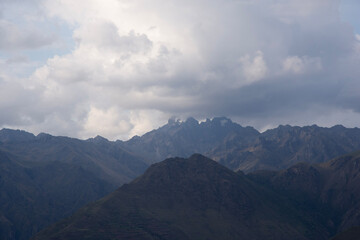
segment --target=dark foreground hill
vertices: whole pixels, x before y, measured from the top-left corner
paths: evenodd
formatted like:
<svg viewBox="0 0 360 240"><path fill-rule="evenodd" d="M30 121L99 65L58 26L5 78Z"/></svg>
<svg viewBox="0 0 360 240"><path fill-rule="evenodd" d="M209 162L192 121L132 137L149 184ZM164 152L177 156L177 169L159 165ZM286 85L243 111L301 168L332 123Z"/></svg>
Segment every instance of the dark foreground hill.
<svg viewBox="0 0 360 240"><path fill-rule="evenodd" d="M248 175L251 180L268 188L272 189L279 194L286 196L301 209L304 211L313 211L314 215L328 223L334 231L333 233L339 233L356 226L360 226L360 152L356 152L332 160L323 164L312 165L305 163L300 163L293 166L288 169L277 172L263 171L255 172Z"/></svg>
<svg viewBox="0 0 360 240"><path fill-rule="evenodd" d="M360 153L342 157L320 165L299 164L281 172L257 172L248 176L241 173L235 173L213 161L200 155L194 155L188 159L174 158L152 165L143 175L132 182L123 186L108 196L82 209L72 216L40 232L33 240L54 239L95 239L99 240L116 239L242 239L246 240L261 239L302 239L325 240L353 226L360 226L359 210L360 194Z"/></svg>
<svg viewBox="0 0 360 240"><path fill-rule="evenodd" d="M360 237L360 227L354 227L345 231L338 234L338 235L331 239L332 240L358 240Z"/></svg>
<svg viewBox="0 0 360 240"><path fill-rule="evenodd" d="M86 141L63 137L56 137L45 134L35 136L28 132L3 129L0 134L0 240L22 240L28 239L37 232L47 226L71 214L89 202L94 201L113 191L122 184L131 180L142 173L147 167L145 160L100 137Z"/></svg>

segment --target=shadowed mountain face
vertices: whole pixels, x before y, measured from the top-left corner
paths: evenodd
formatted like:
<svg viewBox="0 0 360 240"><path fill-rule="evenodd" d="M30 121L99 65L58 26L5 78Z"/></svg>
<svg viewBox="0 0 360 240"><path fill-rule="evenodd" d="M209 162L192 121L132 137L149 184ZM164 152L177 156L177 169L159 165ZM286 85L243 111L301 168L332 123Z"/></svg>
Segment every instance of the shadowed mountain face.
<svg viewBox="0 0 360 240"><path fill-rule="evenodd" d="M288 169L277 172L272 172L264 171L254 172L248 175L251 180L272 189L276 192L282 195L287 196L294 202L304 211L314 211L314 215L317 215L319 219L326 218L329 226L333 226L334 233L341 232L355 226L360 226L360 151L355 153L343 156L322 164L312 165L305 163L296 164Z"/></svg>
<svg viewBox="0 0 360 240"><path fill-rule="evenodd" d="M177 158L169 159L151 166L143 175L132 182L121 187L113 193L97 202L82 209L71 217L56 224L39 233L33 240L52 239L159 239L284 239L328 239L342 228L342 222L337 221L356 205L342 205L342 201L338 202L337 194L331 197L317 198L312 196L314 189L318 188L320 195L327 192L333 178L343 171L343 167L335 168L331 167L333 161L327 165L299 166L280 172L255 173L248 177L241 173L235 173L211 160L199 155L194 155L188 159ZM353 195L358 190L350 185L346 187ZM352 164L360 159L358 155L351 159ZM311 181L322 179L320 183ZM288 181L294 183L294 189ZM306 183L302 181L311 177ZM342 158L335 162L343 162ZM299 188L298 192L292 191ZM358 223L353 222L348 226Z"/></svg>
<svg viewBox="0 0 360 240"><path fill-rule="evenodd" d="M360 227L354 227L340 233L330 240L358 240L360 235Z"/></svg>
<svg viewBox="0 0 360 240"><path fill-rule="evenodd" d="M113 190L113 185L98 178L94 175L78 166L60 162L34 163L21 163L10 159L7 154L0 152L0 239L27 239L41 229L49 224L69 215L90 201L93 201L103 196Z"/></svg>
<svg viewBox="0 0 360 240"><path fill-rule="evenodd" d="M144 159L126 151L115 144L99 137L85 141L63 137L55 137L45 134L40 134L36 136L26 132L3 129L0 134L0 239L8 240L13 239L27 239L44 227L69 215L87 203L99 199L112 191L122 184L129 181L142 173L148 167Z"/></svg>
<svg viewBox="0 0 360 240"><path fill-rule="evenodd" d="M165 158L178 156L183 157L187 157L194 153L201 153L217 161L233 170L241 170L247 172L264 169L273 170L278 170L287 168L298 162L320 163L350 152L356 151L360 149L360 129L356 128L349 129L339 125L331 128L323 128L315 125L304 127L280 126L277 128L260 133L251 127L243 127L227 118L216 118L199 123L194 118L190 118L184 122L169 121L169 123L140 137L135 137L128 141L120 143L130 150L141 154L151 159L151 162L157 162Z"/></svg>

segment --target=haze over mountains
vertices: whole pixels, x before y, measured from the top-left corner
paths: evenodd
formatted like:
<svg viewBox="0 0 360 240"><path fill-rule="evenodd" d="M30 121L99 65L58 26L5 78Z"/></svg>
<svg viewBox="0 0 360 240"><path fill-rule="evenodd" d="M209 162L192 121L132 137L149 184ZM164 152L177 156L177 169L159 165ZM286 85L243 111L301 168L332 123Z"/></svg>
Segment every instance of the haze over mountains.
<svg viewBox="0 0 360 240"><path fill-rule="evenodd" d="M360 149L360 130L356 128L346 128L342 126L335 126L331 128L323 128L316 126L299 127L283 126L261 133L251 127L243 127L227 118L221 117L199 123L196 119L190 118L183 122L171 120L167 124L140 137L135 137L127 141L117 141L113 142L99 136L88 140L81 140L65 137L57 137L46 134L35 135L19 130L4 129L0 131L0 184L2 191L0 198L0 239L27 239L46 226L68 216L87 203L97 200L140 175L152 164L170 157L187 157L195 153L202 153L234 171L242 170L247 173L257 170L280 170L290 167L298 162L321 163L341 155ZM277 189L275 172L267 172L246 178L257 184L272 183L271 188ZM327 229L324 236L329 236L338 230L325 225L320 225ZM343 230L352 225L336 217L336 220L342 222L338 227ZM322 187L315 185L314 192ZM315 194L316 199L322 197Z"/></svg>

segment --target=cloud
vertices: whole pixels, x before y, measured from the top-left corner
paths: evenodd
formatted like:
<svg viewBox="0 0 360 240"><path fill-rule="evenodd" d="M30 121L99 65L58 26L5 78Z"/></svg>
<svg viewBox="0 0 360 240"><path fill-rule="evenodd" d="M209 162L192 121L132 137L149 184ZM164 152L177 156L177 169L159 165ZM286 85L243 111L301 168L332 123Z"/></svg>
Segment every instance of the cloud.
<svg viewBox="0 0 360 240"><path fill-rule="evenodd" d="M84 124L84 134L89 136L90 138L100 132L111 138L119 138L122 134L126 134L130 131L132 127L126 114L123 114L125 116L120 116L121 114L115 107L105 110L96 108L97 107L91 107L86 120Z"/></svg>
<svg viewBox="0 0 360 240"><path fill-rule="evenodd" d="M16 51L36 49L54 44L59 40L55 33L53 31L49 32L42 18L43 14L38 0L31 0L27 1L21 0L17 0L13 1L4 0L0 2L1 11L0 12L0 50L5 51Z"/></svg>
<svg viewBox="0 0 360 240"><path fill-rule="evenodd" d="M74 33L74 38L82 45L88 45L96 48L103 51L113 51L119 54L128 54L147 53L152 48L152 43L145 34L136 34L133 29L126 35L119 35L118 29L114 23L108 22L96 22L85 26L84 28L77 29Z"/></svg>
<svg viewBox="0 0 360 240"><path fill-rule="evenodd" d="M104 1L96 0L83 1L57 0L32 2L37 9L41 9L41 21L31 16L34 28L24 29L24 18L17 23L4 12L0 30L7 34L7 38L0 41L0 46L18 51L17 55L0 61L0 74L6 82L1 83L5 93L14 91L20 98L3 97L0 110L6 110L7 116L0 119L0 126L14 126L34 131L42 131L85 138L98 134L112 139L121 138L125 139L135 134L141 134L164 123L170 116L203 118L221 115L232 117L245 124L253 124L260 129L280 123L301 124L315 123L325 125L336 122L354 126L360 121L359 96L359 41L349 24L340 20L337 0L324 1L242 0L179 1L113 0ZM5 70L7 63L15 64L16 56L24 56L23 51L30 48L40 48L56 41L56 36L39 30L45 20L53 25L65 25L71 30L75 45L70 52L52 56L27 77L19 77L16 72ZM21 3L13 3L13 9ZM21 96L29 101L22 101ZM349 121L346 116L353 116ZM9 79L16 79L16 83Z"/></svg>
<svg viewBox="0 0 360 240"><path fill-rule="evenodd" d="M15 50L30 49L39 48L45 46L50 45L57 40L56 36L47 34L43 32L38 29L23 29L16 25L10 22L0 19L0 36L2 36L0 39L0 50Z"/></svg>
<svg viewBox="0 0 360 240"><path fill-rule="evenodd" d="M28 57L19 55L18 55L16 56L15 56L11 58L6 60L6 64L18 64L25 63L29 62L29 61Z"/></svg>
<svg viewBox="0 0 360 240"><path fill-rule="evenodd" d="M296 74L302 74L309 71L318 71L322 69L322 64L320 58L309 58L306 56L299 58L301 57L295 56L290 56L292 57L287 57L283 62L283 68L285 72L292 72Z"/></svg>
<svg viewBox="0 0 360 240"><path fill-rule="evenodd" d="M263 54L261 51L257 51L256 54L252 60L249 55L240 58L240 62L242 66L242 69L244 76L247 81L251 83L251 82L260 80L265 77L267 71L267 67L265 62L263 58Z"/></svg>
<svg viewBox="0 0 360 240"><path fill-rule="evenodd" d="M37 111L34 107L40 100L38 97L40 92L36 89L26 88L28 87L24 86L15 79L6 79L0 75L0 108L2 112L0 118L0 122L4 125L8 124L9 126L12 125L27 126L32 124L37 121L41 121L41 118L37 115Z"/></svg>

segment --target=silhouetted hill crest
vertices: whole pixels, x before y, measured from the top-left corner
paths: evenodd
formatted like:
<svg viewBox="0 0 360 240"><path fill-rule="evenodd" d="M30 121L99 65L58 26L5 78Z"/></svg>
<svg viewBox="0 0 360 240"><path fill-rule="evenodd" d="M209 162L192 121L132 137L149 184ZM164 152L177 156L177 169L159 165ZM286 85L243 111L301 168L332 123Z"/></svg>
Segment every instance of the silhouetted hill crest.
<svg viewBox="0 0 360 240"><path fill-rule="evenodd" d="M0 142L22 142L31 141L35 139L35 135L31 133L27 132L23 130L15 130L4 128L0 130Z"/></svg>
<svg viewBox="0 0 360 240"><path fill-rule="evenodd" d="M86 141L99 144L103 143L105 144L110 142L108 139L103 137L99 135L95 136L97 137L87 139Z"/></svg>
<svg viewBox="0 0 360 240"><path fill-rule="evenodd" d="M275 239L279 240L298 239L319 239L324 240L329 237L329 233L322 222L317 222L311 216L312 212L302 212L281 196L249 180L246 176L238 174L199 154L196 154L187 159L181 158L170 158L152 165L144 174L132 182L123 186L108 196L80 211L73 216L41 232L34 239L52 239L63 240L82 239L85 235L89 239L195 239L243 239L250 240Z"/></svg>
<svg viewBox="0 0 360 240"><path fill-rule="evenodd" d="M224 177L239 178L239 176L232 171L216 162L199 154L194 154L188 158L169 158L161 162L151 165L140 178L136 179L133 183L140 184L140 182L147 185L152 185L154 190L161 189L163 183L167 182L182 188L184 187L184 182L191 182L195 184L205 180L214 184L215 185L222 181L220 181L219 176ZM151 188L147 187L145 188L149 189Z"/></svg>

